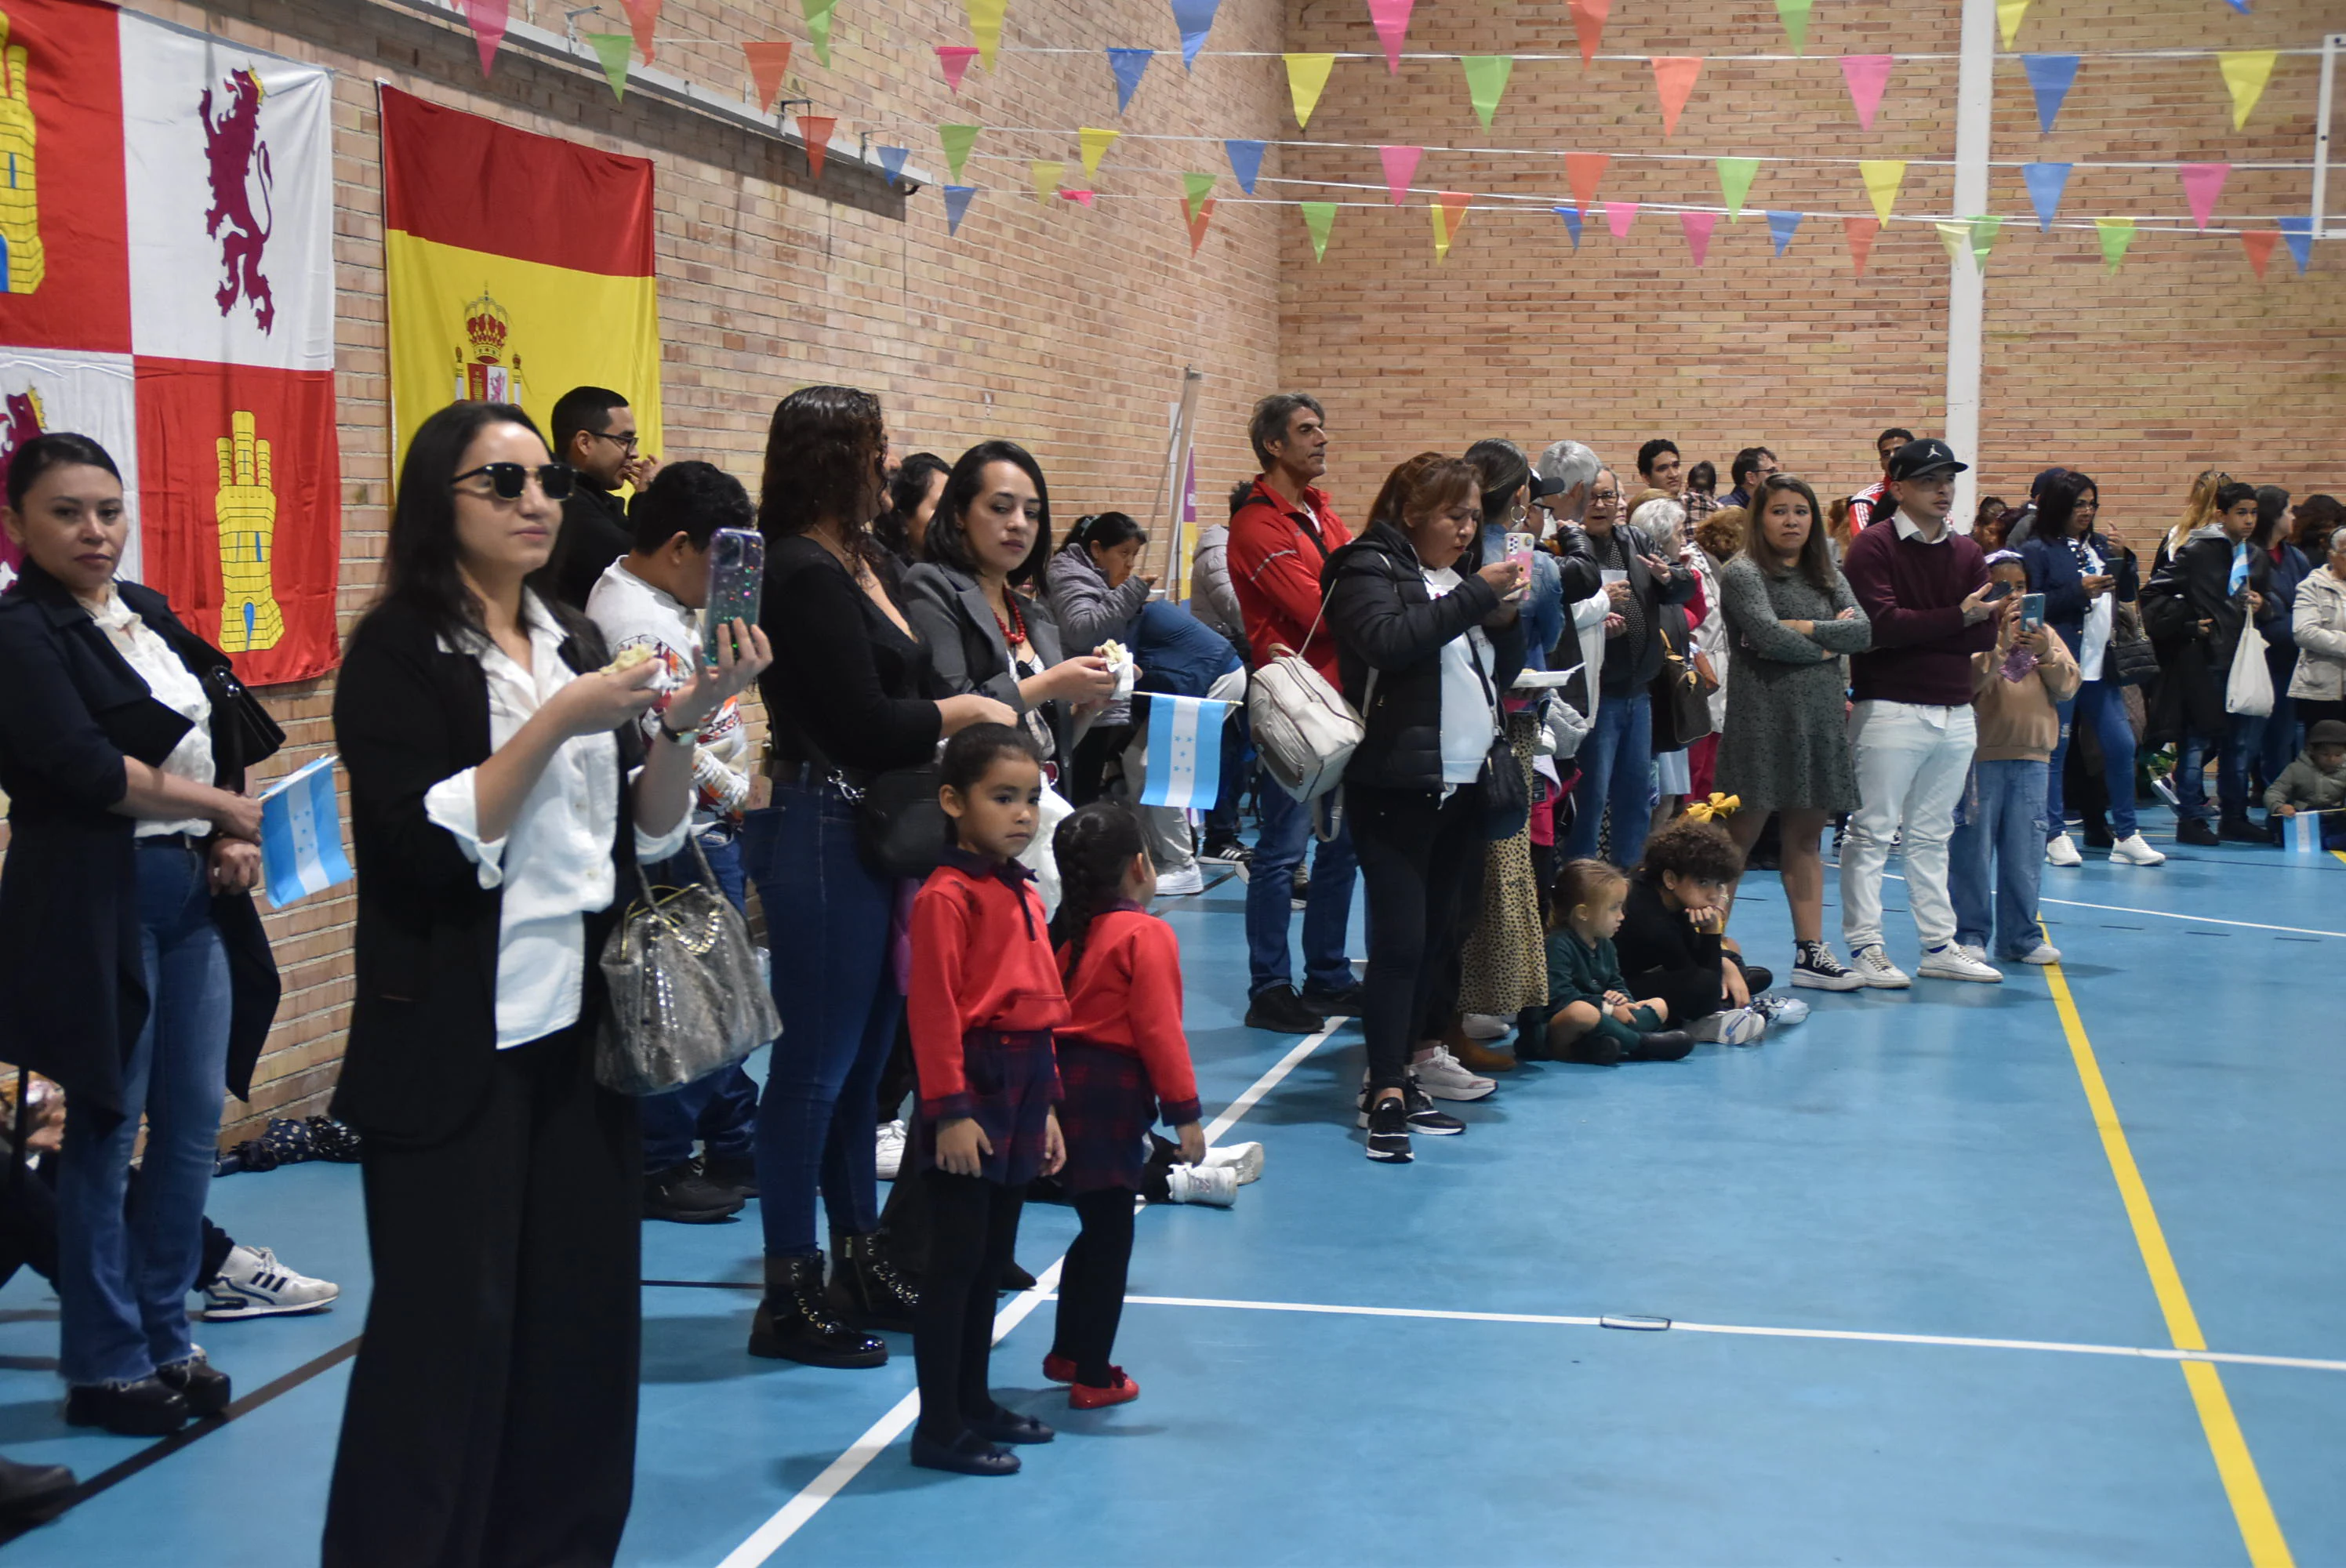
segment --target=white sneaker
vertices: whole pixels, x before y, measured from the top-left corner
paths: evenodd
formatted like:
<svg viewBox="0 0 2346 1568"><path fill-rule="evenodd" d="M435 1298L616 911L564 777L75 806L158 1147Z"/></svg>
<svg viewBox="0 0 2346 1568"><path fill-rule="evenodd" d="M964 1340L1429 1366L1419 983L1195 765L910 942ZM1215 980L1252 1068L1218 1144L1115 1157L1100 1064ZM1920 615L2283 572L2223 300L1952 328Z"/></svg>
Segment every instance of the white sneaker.
<svg viewBox="0 0 2346 1568"><path fill-rule="evenodd" d="M2047 863L2061 867L2076 867L2082 864L2082 856L2072 840L2066 832L2047 841L2045 857Z"/></svg>
<svg viewBox="0 0 2346 1568"><path fill-rule="evenodd" d="M1455 1101L1475 1101L1491 1095L1498 1085L1495 1080L1473 1074L1444 1047L1436 1046L1431 1056L1413 1062L1410 1070L1414 1074L1423 1092L1435 1098Z"/></svg>
<svg viewBox="0 0 2346 1568"><path fill-rule="evenodd" d="M2137 832L2113 843L2108 859L2113 862L2140 866L2155 866L2164 863L2167 857L2150 844Z"/></svg>
<svg viewBox="0 0 2346 1568"><path fill-rule="evenodd" d="M1477 1041L1489 1041L1503 1038L1514 1031L1514 1021L1498 1015L1477 1013L1464 1014L1461 1026L1462 1031L1467 1038Z"/></svg>
<svg viewBox="0 0 2346 1568"><path fill-rule="evenodd" d="M1162 897L1178 897L1201 893L1204 888L1203 875L1196 863L1192 862L1160 875L1157 886L1157 895Z"/></svg>
<svg viewBox="0 0 2346 1568"><path fill-rule="evenodd" d="M1168 1172L1169 1202L1229 1207L1234 1205L1239 1183L1236 1168L1229 1166L1190 1166L1177 1163Z"/></svg>
<svg viewBox="0 0 2346 1568"><path fill-rule="evenodd" d="M1986 952L1983 944L1964 943L1959 942L1953 945L1964 953L1977 962L1985 963L1987 960Z"/></svg>
<svg viewBox="0 0 2346 1568"><path fill-rule="evenodd" d="M1229 1168L1236 1172L1239 1185L1249 1185L1260 1179L1265 1165L1265 1155L1262 1145L1258 1142L1245 1142L1209 1148L1202 1168Z"/></svg>
<svg viewBox="0 0 2346 1568"><path fill-rule="evenodd" d="M308 1313L324 1309L339 1298L339 1285L302 1276L280 1265L270 1248L251 1247L240 1243L233 1246L216 1279L205 1288L199 1317L206 1320L225 1320L268 1316Z"/></svg>
<svg viewBox="0 0 2346 1568"><path fill-rule="evenodd" d="M2048 942L2041 942L2022 957L2022 962L2033 965L2051 965L2060 962L2062 956L2061 952Z"/></svg>
<svg viewBox="0 0 2346 1568"><path fill-rule="evenodd" d="M901 1118L881 1125L878 1129L875 1159L878 1178L884 1180L893 1180L899 1176L905 1153L908 1135L906 1122Z"/></svg>
<svg viewBox="0 0 2346 1568"><path fill-rule="evenodd" d="M1911 978L1889 960L1884 948L1878 942L1852 951L1851 967L1866 988L1903 989L1912 985Z"/></svg>
<svg viewBox="0 0 2346 1568"><path fill-rule="evenodd" d="M2002 972L1958 944L1951 942L1924 952L1917 972L1920 977L1982 983L1999 983L2004 978Z"/></svg>
<svg viewBox="0 0 2346 1568"><path fill-rule="evenodd" d="M1693 1040L1735 1046L1758 1044L1767 1030L1767 1018L1753 1006L1723 1010L1698 1020L1688 1027L1687 1033Z"/></svg>
<svg viewBox="0 0 2346 1568"><path fill-rule="evenodd" d="M1773 1027L1790 1027L1805 1022L1810 1014L1810 1003L1797 997L1771 993L1765 993L1751 998L1750 1010L1756 1012Z"/></svg>

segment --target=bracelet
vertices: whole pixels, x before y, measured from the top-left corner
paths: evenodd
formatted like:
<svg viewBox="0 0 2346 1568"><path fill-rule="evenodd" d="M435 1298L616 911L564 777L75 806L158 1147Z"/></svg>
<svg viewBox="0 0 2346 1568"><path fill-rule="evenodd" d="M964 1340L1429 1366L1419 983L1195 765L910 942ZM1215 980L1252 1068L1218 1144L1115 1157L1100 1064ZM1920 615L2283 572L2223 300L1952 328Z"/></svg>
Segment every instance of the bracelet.
<svg viewBox="0 0 2346 1568"><path fill-rule="evenodd" d="M688 746L696 743L698 732L698 728L680 732L670 728L666 718L664 714L656 719L658 730L668 741L680 745Z"/></svg>

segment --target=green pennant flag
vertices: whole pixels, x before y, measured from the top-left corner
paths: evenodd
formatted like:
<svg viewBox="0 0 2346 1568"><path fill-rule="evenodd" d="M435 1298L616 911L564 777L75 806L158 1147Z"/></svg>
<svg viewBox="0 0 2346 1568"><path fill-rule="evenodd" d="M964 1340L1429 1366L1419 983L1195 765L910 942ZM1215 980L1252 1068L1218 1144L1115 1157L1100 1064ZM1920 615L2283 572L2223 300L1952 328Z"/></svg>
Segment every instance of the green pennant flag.
<svg viewBox="0 0 2346 1568"><path fill-rule="evenodd" d="M1299 203L1314 247L1316 261L1323 260L1337 211L1337 203L1331 201L1305 201Z"/></svg>
<svg viewBox="0 0 2346 1568"><path fill-rule="evenodd" d="M1460 59L1467 78L1472 104L1485 128L1491 128L1497 107L1511 76L1514 60L1511 56L1464 56Z"/></svg>
<svg viewBox="0 0 2346 1568"><path fill-rule="evenodd" d="M1981 215L1967 221L1938 222L1934 225L1950 262L1956 260L1965 248L1970 250L1977 265L1984 270L1992 247L2004 220L2000 216Z"/></svg>
<svg viewBox="0 0 2346 1568"><path fill-rule="evenodd" d="M953 178L958 181L975 138L982 127L976 125L946 124L939 126L939 134Z"/></svg>
<svg viewBox="0 0 2346 1568"><path fill-rule="evenodd" d="M2135 236L2137 221L2130 218L2097 218L2096 221L2102 253L2107 270L2113 274L2118 270Z"/></svg>
<svg viewBox="0 0 2346 1568"><path fill-rule="evenodd" d="M1759 158L1745 157L1721 157L1716 160L1719 184L1731 221L1738 221L1759 168Z"/></svg>
<svg viewBox="0 0 2346 1568"><path fill-rule="evenodd" d="M1185 187L1185 207L1193 223L1201 203L1213 188L1218 177L1211 173L1187 172L1183 177Z"/></svg>
<svg viewBox="0 0 2346 1568"><path fill-rule="evenodd" d="M1781 24L1795 54L1804 54L1805 37L1813 0L1777 0L1777 7Z"/></svg>
<svg viewBox="0 0 2346 1568"><path fill-rule="evenodd" d="M589 33L584 36L597 56L616 98L623 103L629 56L634 45L632 33Z"/></svg>
<svg viewBox="0 0 2346 1568"><path fill-rule="evenodd" d="M1994 243L1999 233L2004 221L2002 216L1982 215L1974 218L1970 229L1970 239L1975 260L1984 270Z"/></svg>
<svg viewBox="0 0 2346 1568"><path fill-rule="evenodd" d="M836 0L804 0L804 14L810 37L820 63L828 67L831 64L831 36Z"/></svg>

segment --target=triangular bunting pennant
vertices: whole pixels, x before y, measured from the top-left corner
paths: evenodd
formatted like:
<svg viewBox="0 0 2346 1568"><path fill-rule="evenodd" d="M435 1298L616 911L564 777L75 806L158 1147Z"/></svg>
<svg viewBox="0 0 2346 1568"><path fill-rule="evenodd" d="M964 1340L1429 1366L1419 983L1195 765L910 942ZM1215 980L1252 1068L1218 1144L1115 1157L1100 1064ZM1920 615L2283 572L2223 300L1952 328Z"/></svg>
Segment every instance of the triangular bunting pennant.
<svg viewBox="0 0 2346 1568"><path fill-rule="evenodd" d="M745 42L742 46L760 99L761 112L770 113L786 76L794 45L791 40L761 42Z"/></svg>
<svg viewBox="0 0 2346 1568"><path fill-rule="evenodd" d="M1076 202L1089 209L1094 206L1095 192L1089 189L1070 189L1063 188L1057 193L1062 199Z"/></svg>
<svg viewBox="0 0 2346 1568"><path fill-rule="evenodd" d="M1087 176L1096 176L1104 155L1121 134L1117 129L1083 127L1079 128L1080 158Z"/></svg>
<svg viewBox="0 0 2346 1568"><path fill-rule="evenodd" d="M1804 54L1805 39L1813 0L1776 0L1780 23L1796 55Z"/></svg>
<svg viewBox="0 0 2346 1568"><path fill-rule="evenodd" d="M910 156L910 149L901 147L881 146L874 148L884 174L892 182L900 178Z"/></svg>
<svg viewBox="0 0 2346 1568"><path fill-rule="evenodd" d="M1415 0L1367 0L1372 24L1383 47L1389 68L1389 75L1397 74L1399 59Z"/></svg>
<svg viewBox="0 0 2346 1568"><path fill-rule="evenodd" d="M1185 70L1192 66L1195 58L1206 41L1219 6L1219 0L1171 0L1174 18L1180 36Z"/></svg>
<svg viewBox="0 0 2346 1568"><path fill-rule="evenodd" d="M1592 207L1603 176L1609 163L1609 155L1598 153L1566 153L1564 159L1568 181L1577 206L1585 211Z"/></svg>
<svg viewBox="0 0 2346 1568"><path fill-rule="evenodd" d="M1185 217L1190 238L1192 255L1197 253L1207 232L1215 202L1209 198L1191 211L1185 209Z"/></svg>
<svg viewBox="0 0 2346 1568"><path fill-rule="evenodd" d="M1969 228L1964 223L1940 221L1933 224L1949 262L1955 261L1968 242Z"/></svg>
<svg viewBox="0 0 2346 1568"><path fill-rule="evenodd" d="M954 179L959 179L974 141L982 127L976 125L954 125L939 126L940 140L947 158L950 173Z"/></svg>
<svg viewBox="0 0 2346 1568"><path fill-rule="evenodd" d="M1569 6L1585 69L1591 61L1599 46L1612 0L1570 0Z"/></svg>
<svg viewBox="0 0 2346 1568"><path fill-rule="evenodd" d="M1769 210L1767 217L1775 256L1780 257L1792 239L1803 216L1800 212Z"/></svg>
<svg viewBox="0 0 2346 1568"><path fill-rule="evenodd" d="M2220 72L2232 99L2234 128L2241 130L2267 87L2278 56L2278 50L2222 51L2218 55Z"/></svg>
<svg viewBox="0 0 2346 1568"><path fill-rule="evenodd" d="M2249 11L2248 0L2225 0L2230 8L2242 15L2248 15Z"/></svg>
<svg viewBox="0 0 2346 1568"><path fill-rule="evenodd" d="M969 46L936 46L935 50L943 74L950 91L957 95L972 63L977 59L980 52L976 47Z"/></svg>
<svg viewBox="0 0 2346 1568"><path fill-rule="evenodd" d="M1253 195L1267 142L1257 139L1226 138L1223 144L1235 178L1246 194Z"/></svg>
<svg viewBox="0 0 2346 1568"><path fill-rule="evenodd" d="M1512 56L1464 56L1460 60L1468 82L1471 103L1486 130L1492 127L1496 109L1511 76L1514 60Z"/></svg>
<svg viewBox="0 0 2346 1568"><path fill-rule="evenodd" d="M1706 263L1708 248L1718 216L1712 213L1689 211L1680 213L1681 226L1696 267L1699 269Z"/></svg>
<svg viewBox="0 0 2346 1568"><path fill-rule="evenodd" d="M1315 261L1323 260L1337 210L1337 203L1331 201L1303 201L1299 205L1315 251Z"/></svg>
<svg viewBox="0 0 2346 1568"><path fill-rule="evenodd" d="M819 63L827 67L831 65L831 36L836 0L804 0L804 15L809 32Z"/></svg>
<svg viewBox="0 0 2346 1568"><path fill-rule="evenodd" d="M1030 178L1037 203L1047 205L1048 198L1056 194L1063 184L1066 168L1062 160L1030 160Z"/></svg>
<svg viewBox="0 0 2346 1568"><path fill-rule="evenodd" d="M1193 217L1201 209L1201 204L1209 205L1208 195L1217 182L1218 177L1210 172L1185 172L1183 176L1185 189L1185 210Z"/></svg>
<svg viewBox="0 0 2346 1568"><path fill-rule="evenodd" d="M2011 50L2031 0L1996 0L1996 14L2003 46L2007 50Z"/></svg>
<svg viewBox="0 0 2346 1568"><path fill-rule="evenodd" d="M1969 239L1976 264L1984 270L2004 221L2000 215L1979 215L1973 219L1969 226Z"/></svg>
<svg viewBox="0 0 2346 1568"><path fill-rule="evenodd" d="M943 188L949 227L949 236L957 232L958 227L965 216L972 199L976 192L976 188L958 185L947 185Z"/></svg>
<svg viewBox="0 0 2346 1568"><path fill-rule="evenodd" d="M2257 278L2261 280L2264 277L2274 248L2281 237L2280 229L2241 231L2239 238Z"/></svg>
<svg viewBox="0 0 2346 1568"><path fill-rule="evenodd" d="M980 61L988 71L993 69L1006 12L1007 0L964 0L964 11Z"/></svg>
<svg viewBox="0 0 2346 1568"><path fill-rule="evenodd" d="M1886 221L1893 208L1907 166L1906 160L1860 160L1860 171L1878 219Z"/></svg>
<svg viewBox="0 0 2346 1568"><path fill-rule="evenodd" d="M664 0L622 0L622 5L627 16L635 46L648 66L653 59L656 25L664 5Z"/></svg>
<svg viewBox="0 0 2346 1568"><path fill-rule="evenodd" d="M1117 87L1119 116L1125 113L1156 51L1148 48L1111 47L1107 52Z"/></svg>
<svg viewBox="0 0 2346 1568"><path fill-rule="evenodd" d="M1305 127L1327 84L1335 58L1332 53L1288 54L1283 56L1287 71L1292 103L1299 128Z"/></svg>
<svg viewBox="0 0 2346 1568"><path fill-rule="evenodd" d="M820 180L827 154L830 138L837 123L837 116L801 115L798 117L799 130L808 159L811 177Z"/></svg>
<svg viewBox="0 0 2346 1568"><path fill-rule="evenodd" d="M2031 201L2037 217L2041 232L2048 232L2058 211L2073 165L2068 163L2032 162L2021 167Z"/></svg>
<svg viewBox="0 0 2346 1568"><path fill-rule="evenodd" d="M1607 202L1603 204L1607 226L1616 239L1626 239L1638 209L1639 203L1634 201L1625 202Z"/></svg>
<svg viewBox="0 0 2346 1568"><path fill-rule="evenodd" d="M1664 120L1666 140L1673 134L1702 66L1702 56L1657 56L1651 62Z"/></svg>
<svg viewBox="0 0 2346 1568"><path fill-rule="evenodd" d="M2120 268L2135 236L2137 223L2133 218L2096 218L2096 222L2101 251L2107 271L2113 274Z"/></svg>
<svg viewBox="0 0 2346 1568"><path fill-rule="evenodd" d="M484 76L490 75L493 61L509 25L510 0L463 0L463 8L467 23L474 34Z"/></svg>
<svg viewBox="0 0 2346 1568"><path fill-rule="evenodd" d="M2302 276L2310 264L2312 236L2312 220L2310 215L2283 216L2277 219L2280 229L2290 249L2298 272Z"/></svg>
<svg viewBox="0 0 2346 1568"><path fill-rule="evenodd" d="M2185 188L2189 207L2198 227L2203 230L2207 228L2231 167L2230 163L2188 163L2180 166L2180 178Z"/></svg>
<svg viewBox="0 0 2346 1568"><path fill-rule="evenodd" d="M1759 159L1755 158L1722 157L1716 160L1719 183L1730 221L1738 221L1759 168Z"/></svg>
<svg viewBox="0 0 2346 1568"><path fill-rule="evenodd" d="M1880 227L1876 219L1859 217L1850 217L1843 219L1846 239L1855 274L1862 277L1864 273L1871 249Z"/></svg>
<svg viewBox="0 0 2346 1568"><path fill-rule="evenodd" d="M1399 206L1404 202L1410 183L1421 159L1423 148L1414 146L1382 146L1380 154L1392 205Z"/></svg>
<svg viewBox="0 0 2346 1568"><path fill-rule="evenodd" d="M2082 56L2073 54L2028 54L2021 56L2035 98L2041 133L2050 133L2064 102L2076 79Z"/></svg>
<svg viewBox="0 0 2346 1568"><path fill-rule="evenodd" d="M629 56L634 46L632 35L626 33L588 33L583 36L593 50L617 98L623 102L624 98Z"/></svg>
<svg viewBox="0 0 2346 1568"><path fill-rule="evenodd" d="M1893 65L1893 57L1887 55L1841 56L1841 64L1847 87L1862 128L1871 129L1889 76Z"/></svg>
<svg viewBox="0 0 2346 1568"><path fill-rule="evenodd" d="M1453 242L1463 227L1467 209L1472 199L1471 193L1453 191L1439 192L1431 209L1436 237L1437 261L1444 260Z"/></svg>
<svg viewBox="0 0 2346 1568"><path fill-rule="evenodd" d="M1565 221L1575 250L1579 248L1584 220L1582 209L1567 206L1556 206L1551 209Z"/></svg>

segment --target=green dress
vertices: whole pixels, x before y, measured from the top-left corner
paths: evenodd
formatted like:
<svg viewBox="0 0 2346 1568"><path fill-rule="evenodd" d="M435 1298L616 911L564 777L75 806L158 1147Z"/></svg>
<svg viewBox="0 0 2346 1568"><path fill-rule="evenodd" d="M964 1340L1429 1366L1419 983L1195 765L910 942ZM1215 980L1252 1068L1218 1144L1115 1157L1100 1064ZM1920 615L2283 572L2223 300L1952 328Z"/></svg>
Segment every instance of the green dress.
<svg viewBox="0 0 2346 1568"><path fill-rule="evenodd" d="M1765 572L1748 555L1738 555L1719 574L1729 653L1726 721L1716 761L1716 789L1739 797L1742 810L1816 809L1848 812L1860 804L1844 719L1848 681L1843 656L1871 647L1871 626L1862 614L1848 621L1835 619L1841 610L1857 608L1853 592L1836 566L1830 592L1821 592L1798 570L1780 575ZM1781 623L1791 619L1815 622L1814 635L1794 633Z"/></svg>

